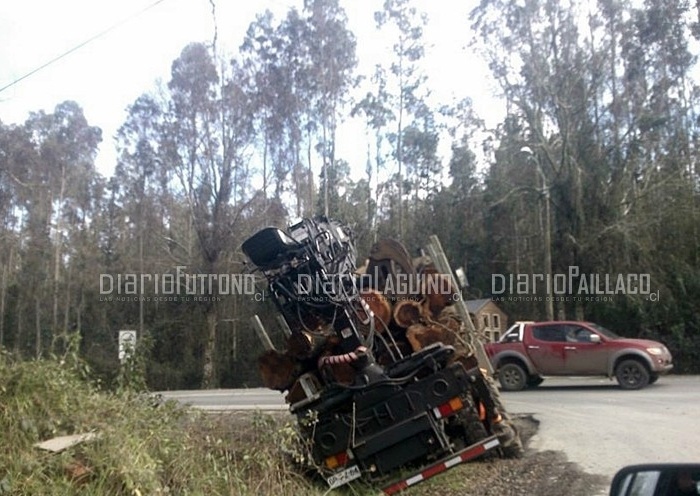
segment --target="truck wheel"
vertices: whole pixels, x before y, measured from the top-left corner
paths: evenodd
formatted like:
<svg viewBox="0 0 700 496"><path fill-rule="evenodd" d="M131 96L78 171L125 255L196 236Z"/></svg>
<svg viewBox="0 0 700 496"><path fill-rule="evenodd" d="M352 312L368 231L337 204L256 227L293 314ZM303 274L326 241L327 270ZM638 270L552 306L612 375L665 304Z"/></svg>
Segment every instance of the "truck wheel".
<svg viewBox="0 0 700 496"><path fill-rule="evenodd" d="M488 437L488 433L480 419L477 408L473 399L470 393L462 396L464 406L454 417L452 422L453 428L449 434L462 438L464 442L464 447L469 446Z"/></svg>
<svg viewBox="0 0 700 496"><path fill-rule="evenodd" d="M541 377L536 375L532 375L528 377L527 382L527 386L530 388L534 388L540 385L544 380L545 379Z"/></svg>
<svg viewBox="0 0 700 496"><path fill-rule="evenodd" d="M498 377L502 388L507 391L519 391L525 389L527 382L527 375L524 369L516 363L510 362L499 367L498 372Z"/></svg>
<svg viewBox="0 0 700 496"><path fill-rule="evenodd" d="M642 363L635 359L625 359L618 364L615 370L615 376L621 388L624 389L633 390L642 388L649 384L650 380L650 375L648 370Z"/></svg>
<svg viewBox="0 0 700 496"><path fill-rule="evenodd" d="M488 374L483 374L487 388L495 405L502 417L502 421L492 425L491 430L493 434L497 435L501 446L501 452L505 458L518 458L523 456L524 450L518 431L510 416L506 410L500 398L500 394L492 377Z"/></svg>

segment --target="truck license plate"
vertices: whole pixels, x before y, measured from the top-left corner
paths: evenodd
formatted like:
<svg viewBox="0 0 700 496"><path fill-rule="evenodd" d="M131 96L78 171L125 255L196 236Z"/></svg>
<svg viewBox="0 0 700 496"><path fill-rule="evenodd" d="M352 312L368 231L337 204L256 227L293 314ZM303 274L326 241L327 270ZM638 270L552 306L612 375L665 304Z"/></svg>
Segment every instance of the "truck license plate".
<svg viewBox="0 0 700 496"><path fill-rule="evenodd" d="M359 468L356 464L342 471L327 478L327 482L331 489L339 487L351 481L360 477L361 473Z"/></svg>

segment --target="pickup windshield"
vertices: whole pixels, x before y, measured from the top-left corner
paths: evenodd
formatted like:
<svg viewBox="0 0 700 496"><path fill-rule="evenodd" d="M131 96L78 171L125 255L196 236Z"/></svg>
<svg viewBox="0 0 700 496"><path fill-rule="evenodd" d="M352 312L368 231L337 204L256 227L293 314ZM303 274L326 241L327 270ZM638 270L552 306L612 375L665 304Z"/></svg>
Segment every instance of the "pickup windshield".
<svg viewBox="0 0 700 496"><path fill-rule="evenodd" d="M608 329L600 325L593 323L589 323L590 327L594 328L597 331L604 336L610 339L620 339L620 336L616 334Z"/></svg>
<svg viewBox="0 0 700 496"><path fill-rule="evenodd" d="M516 342L520 342L520 333L519 335L520 328L520 324L515 324L499 339L498 343Z"/></svg>

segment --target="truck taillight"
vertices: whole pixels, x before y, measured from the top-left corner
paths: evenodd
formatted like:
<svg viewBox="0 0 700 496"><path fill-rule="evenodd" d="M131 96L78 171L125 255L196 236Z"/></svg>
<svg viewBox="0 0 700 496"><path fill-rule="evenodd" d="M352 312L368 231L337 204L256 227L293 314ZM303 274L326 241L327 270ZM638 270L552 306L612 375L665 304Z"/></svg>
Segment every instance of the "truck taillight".
<svg viewBox="0 0 700 496"><path fill-rule="evenodd" d="M442 418L448 416L464 407L462 401L459 397L455 397L447 402L433 409L434 412L437 418Z"/></svg>
<svg viewBox="0 0 700 496"><path fill-rule="evenodd" d="M327 468L332 470L346 465L351 458L350 454L346 451L344 451L331 456L325 459L325 464Z"/></svg>

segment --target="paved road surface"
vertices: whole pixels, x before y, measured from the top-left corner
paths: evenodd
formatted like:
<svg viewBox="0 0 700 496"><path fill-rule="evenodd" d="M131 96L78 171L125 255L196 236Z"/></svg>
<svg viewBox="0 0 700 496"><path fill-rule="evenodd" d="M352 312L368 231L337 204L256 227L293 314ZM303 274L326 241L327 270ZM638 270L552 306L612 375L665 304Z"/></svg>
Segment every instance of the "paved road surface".
<svg viewBox="0 0 700 496"><path fill-rule="evenodd" d="M548 379L539 387L533 390L501 394L507 409L513 413L532 414L540 423L538 435L531 442L532 447L542 450L560 450L566 453L569 460L578 463L585 471L610 477L622 466L635 463L681 461L700 462L700 376L669 376L661 378L656 384L639 391L621 391L615 383L605 379L590 379L570 378ZM281 394L263 388L242 390L187 391L161 393L167 397L208 410L245 409L277 410L286 408Z"/></svg>
<svg viewBox="0 0 700 496"><path fill-rule="evenodd" d="M226 410L287 410L288 406L285 402L282 394L265 388L251 388L249 389L229 389L182 391L168 391L157 393L168 399L174 399L184 404L188 404L200 409L221 411Z"/></svg>
<svg viewBox="0 0 700 496"><path fill-rule="evenodd" d="M657 383L639 391L621 391L615 383L605 379L548 379L537 389L520 392L502 394L502 398L510 412L531 413L540 421L538 434L531 442L532 447L542 450L562 450L570 460L576 462L587 472L610 476L622 466L636 463L689 461L700 462L700 376L669 376L660 378Z"/></svg>

